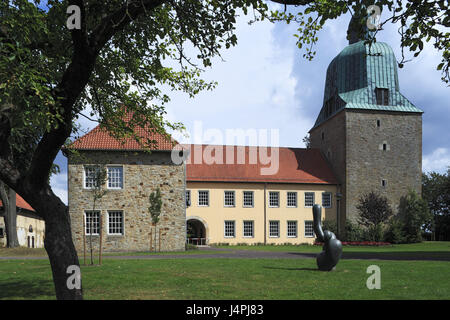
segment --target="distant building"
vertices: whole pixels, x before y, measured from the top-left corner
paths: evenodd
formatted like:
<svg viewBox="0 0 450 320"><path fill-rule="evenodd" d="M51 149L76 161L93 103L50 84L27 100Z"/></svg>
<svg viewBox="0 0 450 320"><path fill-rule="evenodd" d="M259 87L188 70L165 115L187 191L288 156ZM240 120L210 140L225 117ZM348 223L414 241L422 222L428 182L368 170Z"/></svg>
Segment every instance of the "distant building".
<svg viewBox="0 0 450 320"><path fill-rule="evenodd" d="M257 156L258 161L252 163L250 154L254 151L260 152L261 148L233 146L218 146L192 145L187 148L190 152L190 161L187 165L187 188L186 193L188 241L195 244L227 243L232 244L242 243L251 244L261 243L272 244L291 243L289 244L313 243L314 237L312 219L312 207L316 202L323 206L323 218L332 221L336 221L337 205L337 182L331 169L323 155L316 149L284 148L269 148L270 152L278 152L278 171L271 175L261 175L261 169L268 166L261 163ZM220 151L220 160L213 164L195 163L196 154L203 153L207 147ZM235 159L240 151L245 155L245 160L240 163ZM227 154L232 153L232 164L226 164Z"/></svg>
<svg viewBox="0 0 450 320"><path fill-rule="evenodd" d="M35 211L20 195L16 194L16 208L17 220L16 224L17 228L17 233L19 245L23 247L34 248L44 248L45 223L43 219L36 215ZM3 247L7 245L7 241L4 218L4 209L3 204L0 200L0 247Z"/></svg>

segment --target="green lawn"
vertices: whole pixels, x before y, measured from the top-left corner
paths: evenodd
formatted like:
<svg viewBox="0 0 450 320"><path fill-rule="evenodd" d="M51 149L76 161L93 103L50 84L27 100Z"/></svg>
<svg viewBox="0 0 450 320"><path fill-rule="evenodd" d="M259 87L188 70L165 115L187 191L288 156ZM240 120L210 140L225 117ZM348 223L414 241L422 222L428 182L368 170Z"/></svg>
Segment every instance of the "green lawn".
<svg viewBox="0 0 450 320"><path fill-rule="evenodd" d="M216 300L233 299L425 299L450 299L450 261L401 261L379 260L341 260L333 272L318 272L315 259L247 259L225 258L204 258L202 259L135 259L131 260L105 259L102 266L82 266L82 276L85 299L212 299ZM0 260L0 299L54 299L54 289L48 260ZM417 244L382 247L344 247L344 254L370 254L374 258L389 255L401 258L410 255L429 257L435 256L446 257L450 254L450 242L427 242ZM223 246L231 250L262 250L312 253L321 251L320 246ZM371 275L366 272L368 265L378 265L381 270L381 290L369 290L366 286L367 278ZM201 253L195 249L184 254ZM0 257L5 252L3 248Z"/></svg>
<svg viewBox="0 0 450 320"><path fill-rule="evenodd" d="M149 260L124 260L108 259L100 266L81 267L85 299L270 299L450 299L450 273L449 262L409 261L341 260L334 272L317 272L314 259L175 259ZM49 263L45 260L0 260L0 299L55 299ZM378 265L381 270L381 290L367 290L366 281L369 276L366 272L368 265Z"/></svg>
<svg viewBox="0 0 450 320"><path fill-rule="evenodd" d="M384 252L382 253L391 252L446 252L450 253L450 242L440 241L429 241L425 242L410 244L402 244L383 246L344 246L342 251L349 252ZM275 251L307 253L317 253L322 251L322 247L318 245L222 245L220 246L213 246L219 248L225 248L235 250L244 250L267 251Z"/></svg>

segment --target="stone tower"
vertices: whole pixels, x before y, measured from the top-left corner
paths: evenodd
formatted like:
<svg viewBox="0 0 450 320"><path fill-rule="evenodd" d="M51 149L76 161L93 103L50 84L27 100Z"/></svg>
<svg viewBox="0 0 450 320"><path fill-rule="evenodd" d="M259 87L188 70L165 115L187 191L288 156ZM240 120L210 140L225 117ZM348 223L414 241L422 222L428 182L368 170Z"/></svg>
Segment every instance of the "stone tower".
<svg viewBox="0 0 450 320"><path fill-rule="evenodd" d="M422 111L416 107L400 93L396 59L392 49L388 44L380 42L366 44L363 38L368 36L367 32L358 38L355 33L348 32L349 45L334 58L327 69L323 104L314 126L310 131L311 147L320 149L328 160L340 184L340 192L338 192L340 230L342 230L346 218L355 221L358 215L356 206L361 195L370 191L374 191L388 198L392 208L396 212L400 199L411 189L420 194L421 190L422 156Z"/></svg>

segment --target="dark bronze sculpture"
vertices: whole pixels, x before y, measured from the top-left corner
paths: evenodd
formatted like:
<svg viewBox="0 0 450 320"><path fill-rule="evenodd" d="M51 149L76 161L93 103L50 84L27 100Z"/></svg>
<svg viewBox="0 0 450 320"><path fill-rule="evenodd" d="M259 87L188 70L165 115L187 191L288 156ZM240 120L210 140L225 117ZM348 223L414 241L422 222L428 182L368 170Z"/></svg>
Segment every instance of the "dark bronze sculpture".
<svg viewBox="0 0 450 320"><path fill-rule="evenodd" d="M334 233L328 230L323 231L321 224L321 213L322 209L320 205L316 204L313 207L314 232L316 233L317 240L324 243L323 247L323 251L317 256L317 263L319 270L324 271L329 271L334 270L342 254L342 243L336 237Z"/></svg>

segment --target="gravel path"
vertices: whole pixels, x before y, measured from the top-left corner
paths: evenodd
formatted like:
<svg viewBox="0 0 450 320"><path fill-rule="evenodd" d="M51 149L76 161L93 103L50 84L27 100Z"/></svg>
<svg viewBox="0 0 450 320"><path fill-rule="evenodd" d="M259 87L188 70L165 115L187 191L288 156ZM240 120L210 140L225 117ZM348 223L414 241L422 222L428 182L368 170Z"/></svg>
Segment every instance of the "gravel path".
<svg viewBox="0 0 450 320"><path fill-rule="evenodd" d="M103 256L103 259L194 259L217 258L234 258L257 259L295 259L316 258L317 254L313 253L283 252L258 251L244 250L237 250L221 248L212 248L204 247L198 249L204 253L194 254L196 253L186 254L138 255L127 255ZM384 260L411 260L434 261L450 261L450 252L403 252L397 253L393 252L385 253L345 252L345 248L342 259ZM0 260L38 260L47 259L47 257L28 257L0 257ZM209 251L211 253L205 253Z"/></svg>

